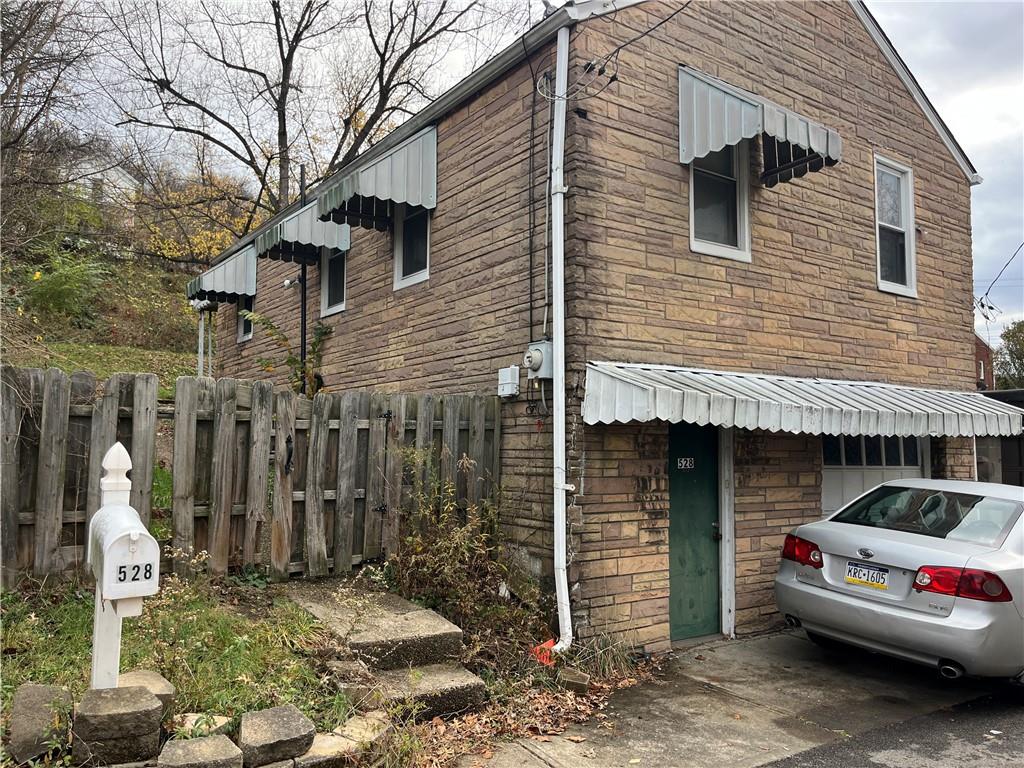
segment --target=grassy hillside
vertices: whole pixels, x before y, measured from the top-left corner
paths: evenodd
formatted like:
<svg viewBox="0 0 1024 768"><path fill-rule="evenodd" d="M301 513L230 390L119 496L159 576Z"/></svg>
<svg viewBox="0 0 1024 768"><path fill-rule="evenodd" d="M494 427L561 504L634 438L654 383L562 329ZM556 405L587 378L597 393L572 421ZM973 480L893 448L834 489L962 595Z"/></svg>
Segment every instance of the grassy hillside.
<svg viewBox="0 0 1024 768"><path fill-rule="evenodd" d="M38 264L10 261L3 268L3 362L26 367L57 367L69 372L87 369L103 379L116 372L154 372L160 377L161 396L170 396L176 376L195 373L196 315L186 300L184 290L190 275L142 263L66 259Z"/></svg>

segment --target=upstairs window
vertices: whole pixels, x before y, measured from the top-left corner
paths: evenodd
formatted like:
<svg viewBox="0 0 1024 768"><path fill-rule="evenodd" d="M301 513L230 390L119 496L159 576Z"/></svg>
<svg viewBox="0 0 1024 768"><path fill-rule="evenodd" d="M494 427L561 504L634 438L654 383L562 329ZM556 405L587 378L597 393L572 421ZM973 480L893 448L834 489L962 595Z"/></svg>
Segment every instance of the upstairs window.
<svg viewBox="0 0 1024 768"><path fill-rule="evenodd" d="M876 156L875 161L876 225L877 251L877 277L879 290L916 298L915 230L914 222L912 169Z"/></svg>
<svg viewBox="0 0 1024 768"><path fill-rule="evenodd" d="M748 216L748 164L745 142L694 159L691 166L690 209L690 244L693 251L747 262L751 261Z"/></svg>
<svg viewBox="0 0 1024 768"><path fill-rule="evenodd" d="M321 317L336 313L345 309L346 295L346 266L347 252L343 251L332 253L327 249L321 259L320 272Z"/></svg>
<svg viewBox="0 0 1024 768"><path fill-rule="evenodd" d="M237 322L237 342L243 342L251 339L253 335L253 324L251 320L243 315L243 311L253 312L254 298L251 296L241 296L236 306Z"/></svg>
<svg viewBox="0 0 1024 768"><path fill-rule="evenodd" d="M429 276L430 213L425 207L396 204L394 219L394 286L396 290L427 280Z"/></svg>

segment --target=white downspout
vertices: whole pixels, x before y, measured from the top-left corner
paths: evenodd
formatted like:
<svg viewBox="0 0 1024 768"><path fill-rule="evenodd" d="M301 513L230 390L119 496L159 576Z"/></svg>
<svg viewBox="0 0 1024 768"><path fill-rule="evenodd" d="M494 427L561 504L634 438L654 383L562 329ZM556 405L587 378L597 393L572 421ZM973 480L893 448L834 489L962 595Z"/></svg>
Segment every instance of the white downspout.
<svg viewBox="0 0 1024 768"><path fill-rule="evenodd" d="M198 376L201 377L205 375L204 355L205 327L205 311L199 310L198 338L198 350L197 354L198 358L197 362Z"/></svg>
<svg viewBox="0 0 1024 768"><path fill-rule="evenodd" d="M551 159L551 233L553 336L553 454L554 549L553 553L556 599L559 627L559 640L552 650L557 653L565 652L572 645L572 624L567 575L566 518L566 493L576 490L566 484L566 393L565 370L564 233L564 200L565 190L563 173L566 124L566 95L570 28L566 26L558 30L557 36L554 114Z"/></svg>

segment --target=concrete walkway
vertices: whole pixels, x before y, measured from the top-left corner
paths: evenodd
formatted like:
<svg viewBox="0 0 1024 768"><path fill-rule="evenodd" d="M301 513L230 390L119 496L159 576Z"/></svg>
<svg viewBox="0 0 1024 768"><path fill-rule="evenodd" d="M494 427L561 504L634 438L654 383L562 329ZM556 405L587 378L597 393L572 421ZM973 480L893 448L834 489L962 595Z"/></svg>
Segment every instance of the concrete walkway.
<svg viewBox="0 0 1024 768"><path fill-rule="evenodd" d="M663 768L752 768L882 726L897 723L984 695L1001 684L972 681L945 682L927 669L856 651L838 653L822 651L799 632L788 632L738 641L718 641L689 649L669 664L662 681L615 693L608 708L612 729L589 722L545 741L525 740L500 748L492 759L466 758L459 768L612 768L636 766Z"/></svg>

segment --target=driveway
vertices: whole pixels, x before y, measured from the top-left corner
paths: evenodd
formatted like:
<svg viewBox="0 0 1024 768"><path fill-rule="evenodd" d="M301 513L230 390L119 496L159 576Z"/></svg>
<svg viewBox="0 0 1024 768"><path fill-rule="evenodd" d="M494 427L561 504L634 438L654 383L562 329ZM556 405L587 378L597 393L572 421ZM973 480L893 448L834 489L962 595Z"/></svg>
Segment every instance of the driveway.
<svg viewBox="0 0 1024 768"><path fill-rule="evenodd" d="M684 651L669 664L661 681L616 693L607 709L613 728L590 722L545 741L525 740L504 747L490 760L468 759L459 764L464 768L477 765L489 768L628 768L639 765L660 768L745 768L764 765L812 750L852 743L862 734L885 733L894 725L939 712L929 726L942 731L951 707L991 695L1007 696L1004 683L942 680L928 669L852 650L847 653L826 652L807 640L801 632L789 631L751 639L713 642ZM1002 766L996 747L1006 746L1001 734L986 734L987 730L1003 731L996 723L984 729L980 720L970 727L988 760L977 765ZM898 765L913 768L906 758ZM923 756L920 765L932 763Z"/></svg>

